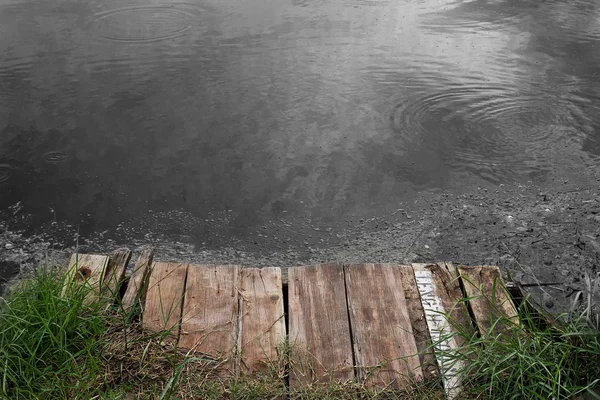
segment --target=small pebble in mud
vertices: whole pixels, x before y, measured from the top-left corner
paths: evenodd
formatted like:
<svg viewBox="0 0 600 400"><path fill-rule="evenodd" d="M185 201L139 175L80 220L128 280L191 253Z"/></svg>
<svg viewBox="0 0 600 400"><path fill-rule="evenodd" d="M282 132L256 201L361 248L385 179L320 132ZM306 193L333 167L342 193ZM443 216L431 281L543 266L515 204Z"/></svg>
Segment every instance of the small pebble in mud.
<svg viewBox="0 0 600 400"><path fill-rule="evenodd" d="M549 309L553 308L554 306L554 302L551 300L547 300L545 303L545 307Z"/></svg>

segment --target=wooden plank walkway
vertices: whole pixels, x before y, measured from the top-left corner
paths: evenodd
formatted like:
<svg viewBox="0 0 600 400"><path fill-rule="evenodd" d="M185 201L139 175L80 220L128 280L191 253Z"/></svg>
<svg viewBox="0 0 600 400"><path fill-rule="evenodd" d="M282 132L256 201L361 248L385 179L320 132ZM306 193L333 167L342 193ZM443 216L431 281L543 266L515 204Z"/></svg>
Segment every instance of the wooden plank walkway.
<svg viewBox="0 0 600 400"><path fill-rule="evenodd" d="M391 265L360 264L344 266L347 291L347 299L352 329L352 338L357 376L359 380L371 386L389 387L399 389L423 379L416 343L408 310L402 280L401 269L411 267L398 267Z"/></svg>
<svg viewBox="0 0 600 400"><path fill-rule="evenodd" d="M191 349L215 359L223 358L223 368L228 371L235 368L232 357L235 353L237 337L238 315L239 266L211 266L203 265L199 266L189 265L188 270L181 325L181 335L179 341L179 347L187 349Z"/></svg>
<svg viewBox="0 0 600 400"><path fill-rule="evenodd" d="M352 348L349 319L346 301L346 291L342 264L323 264L323 265L299 267L288 269L289 284L288 288L289 342L291 347L290 388L315 382L342 381L352 379L354 375Z"/></svg>
<svg viewBox="0 0 600 400"><path fill-rule="evenodd" d="M62 294L64 295L68 290L72 290L77 285L83 285L89 288L90 290L86 297L86 301L92 301L99 296L102 290L101 286L106 272L109 261L109 257L104 255L84 254L72 254L67 271L67 281L64 286Z"/></svg>
<svg viewBox="0 0 600 400"><path fill-rule="evenodd" d="M484 333L491 330L495 334L499 334L505 329L505 325L497 325L495 322L502 316L511 318L516 323L518 323L517 311L507 292L503 287L503 282L498 267L489 266L467 267L460 266L458 270L461 276L464 287L465 294L469 299L469 304L472 310L476 324L480 332Z"/></svg>
<svg viewBox="0 0 600 400"><path fill-rule="evenodd" d="M179 263L152 262L152 252L145 251L137 262L123 299L124 308L141 305L143 326L154 331L168 331L168 337L180 347L220 361L218 368L222 374L253 374L287 362L290 388L317 383L356 380L372 386L402 389L424 379L441 379L449 398L455 398L461 385L456 372L461 366L450 362L442 354L449 348L459 348L463 344L460 336L449 336L461 325L464 332L501 333L504 328L495 322L502 317L516 317L516 310L504 286L498 268L493 266L457 267L449 263L400 265L396 264L364 264L350 265L337 263L287 268L288 283L282 282L282 268L247 268L237 265L191 265ZM72 264L90 271L87 282L97 285L104 281L114 290L115 282L121 282L121 266L131 253L120 253L112 256L80 255L72 258ZM441 314L450 315L450 322Z"/></svg>
<svg viewBox="0 0 600 400"><path fill-rule="evenodd" d="M179 326L180 326L184 292L188 265L179 263L155 263L152 272L149 277L149 282L147 288L146 301L142 319L144 327L152 330L161 331L170 331L170 336L176 339L179 335Z"/></svg>
<svg viewBox="0 0 600 400"><path fill-rule="evenodd" d="M239 298L240 332L240 368L242 373L252 373L278 367L281 347L286 338L286 329L281 268L248 268L240 270L241 280Z"/></svg>

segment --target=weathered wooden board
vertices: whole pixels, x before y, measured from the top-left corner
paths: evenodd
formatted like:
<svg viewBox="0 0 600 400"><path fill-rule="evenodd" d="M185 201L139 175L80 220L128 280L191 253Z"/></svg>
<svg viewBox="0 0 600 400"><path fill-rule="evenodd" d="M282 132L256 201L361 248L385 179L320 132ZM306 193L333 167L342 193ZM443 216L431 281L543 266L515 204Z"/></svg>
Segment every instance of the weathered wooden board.
<svg viewBox="0 0 600 400"><path fill-rule="evenodd" d="M240 270L241 282L241 290L240 297L241 303L240 346L240 371L247 373L264 370L270 367L278 366L279 357L278 350L286 338L282 284L281 268L248 268Z"/></svg>
<svg viewBox="0 0 600 400"><path fill-rule="evenodd" d="M445 310L449 313L451 320L456 326L460 326L463 333L473 334L475 331L465 300L465 295L460 285L460 280L458 272L455 266L449 262L440 262L426 267L432 274ZM457 344L461 347L464 343L464 338L461 336L457 338Z"/></svg>
<svg viewBox="0 0 600 400"><path fill-rule="evenodd" d="M122 306L125 310L129 310L139 302L144 306L148 285L148 280L152 270L152 262L154 251L154 249L150 247L146 247L140 255L134 267L133 273L130 279L125 293L122 300Z"/></svg>
<svg viewBox="0 0 600 400"><path fill-rule="evenodd" d="M80 254L76 253L71 256L66 276L66 279L62 294L64 295L75 286L84 285L91 290L86 297L86 301L91 302L98 298L101 288L102 281L106 272L107 266L109 261L109 257L104 255L86 254Z"/></svg>
<svg viewBox="0 0 600 400"><path fill-rule="evenodd" d="M358 264L344 266L347 291L347 297L354 353L359 380L370 386L385 386L397 389L405 388L423 379L418 353L408 311L399 268L388 264Z"/></svg>
<svg viewBox="0 0 600 400"><path fill-rule="evenodd" d="M169 331L172 337L177 338L179 331L179 325L181 318L182 303L183 301L188 264L174 263L155 262L152 268L152 274L150 275L146 299L145 309L143 315L143 327L156 331Z"/></svg>
<svg viewBox="0 0 600 400"><path fill-rule="evenodd" d="M432 347L432 343L420 295L417 286L412 266L401 265L396 267L399 271L406 300L406 303L418 352L424 379L429 380L439 377L439 370Z"/></svg>
<svg viewBox="0 0 600 400"><path fill-rule="evenodd" d="M464 365L460 362L447 356L447 352L460 347L464 342L461 336L454 335L456 331L455 326L460 326L469 331L471 322L464 302L459 280L455 268L449 263L427 265L423 264L412 264L426 319L446 393L449 400L457 397L461 389L461 379L458 372Z"/></svg>
<svg viewBox="0 0 600 400"><path fill-rule="evenodd" d="M289 276L288 296L289 336L292 362L290 366L290 388L296 388L305 384L316 382L345 381L353 378L353 361L343 268L342 264L320 264L322 265L290 268L288 272Z"/></svg>
<svg viewBox="0 0 600 400"><path fill-rule="evenodd" d="M125 271L131 257L131 250L124 248L115 251L110 257L102 287L102 292L107 296L114 298L118 296L120 288L125 276Z"/></svg>
<svg viewBox="0 0 600 400"><path fill-rule="evenodd" d="M239 274L239 267L234 265L189 265L185 297L183 309L179 346L211 357L221 362L224 369L233 369L234 365L232 361L237 346Z"/></svg>
<svg viewBox="0 0 600 400"><path fill-rule="evenodd" d="M494 327L492 334L496 335L506 330L509 324L518 323L518 316L517 311L507 292L498 267L486 266L477 266L473 267L458 267L458 269L464 288L469 299L468 303L475 318L476 323L481 334L489 333L490 329Z"/></svg>

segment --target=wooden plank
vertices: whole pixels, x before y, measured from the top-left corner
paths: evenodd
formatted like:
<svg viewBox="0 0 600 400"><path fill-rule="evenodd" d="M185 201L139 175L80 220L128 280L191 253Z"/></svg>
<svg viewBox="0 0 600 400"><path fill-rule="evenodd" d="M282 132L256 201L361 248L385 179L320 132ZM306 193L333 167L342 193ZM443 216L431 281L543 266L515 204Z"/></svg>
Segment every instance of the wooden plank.
<svg viewBox="0 0 600 400"><path fill-rule="evenodd" d="M127 311L139 303L143 306L144 304L148 286L148 279L151 273L152 261L154 253L154 249L151 247L144 248L135 265L133 273L130 279L125 293L122 300L122 307Z"/></svg>
<svg viewBox="0 0 600 400"><path fill-rule="evenodd" d="M434 280L437 286L445 309L449 314L453 323L457 326L461 326L461 331L471 335L475 333L475 329L468 311L465 299L465 294L462 289L458 272L455 266L450 262L439 262L441 263L431 264L426 267L433 275ZM461 336L457 338L457 344L461 347L464 343L464 338Z"/></svg>
<svg viewBox="0 0 600 400"><path fill-rule="evenodd" d="M430 335L433 343L445 390L448 398L453 399L457 397L461 389L461 379L458 371L465 366L461 361L457 361L448 357L447 352L458 348L464 344L462 337L455 335L456 331L455 326L459 326L468 332L472 327L468 313L463 301L463 296L456 271L451 263L443 263L438 265L412 264L418 289L420 294Z"/></svg>
<svg viewBox="0 0 600 400"><path fill-rule="evenodd" d="M417 286L413 270L411 266L402 265L396 267L399 271L406 300L406 303L418 352L424 379L426 380L439 379L440 373L433 351L431 338L429 332L421 299Z"/></svg>
<svg viewBox="0 0 600 400"><path fill-rule="evenodd" d="M92 302L96 300L100 292L102 281L109 261L109 257L105 255L85 254L74 253L71 257L67 271L65 285L62 292L63 296L76 285L84 285L91 290L86 297L86 302Z"/></svg>
<svg viewBox="0 0 600 400"><path fill-rule="evenodd" d="M179 331L179 324L181 317L182 304L188 264L174 263L155 262L150 276L146 299L145 309L143 315L143 326L148 329L155 331L170 331L171 338L177 338Z"/></svg>
<svg viewBox="0 0 600 400"><path fill-rule="evenodd" d="M221 362L224 368L233 369L232 357L236 350L237 341L238 313L239 267L234 265L189 265L188 274L181 326L182 332L179 343L180 348L190 349L208 356Z"/></svg>
<svg viewBox="0 0 600 400"><path fill-rule="evenodd" d="M518 323L518 316L517 311L512 301L509 296L497 266L476 266L474 267L457 267L466 293L469 299L468 302L478 327L481 334L485 334L490 333L495 336L501 333L507 329L514 323ZM493 325L494 329L490 332Z"/></svg>
<svg viewBox="0 0 600 400"><path fill-rule="evenodd" d="M347 298L355 359L358 370L358 378L369 386L381 386L397 389L406 388L423 379L417 348L413 334L402 283L402 278L399 269L389 264L357 264L344 266L347 292Z"/></svg>
<svg viewBox="0 0 600 400"><path fill-rule="evenodd" d="M126 248L116 250L111 256L110 256L104 280L102 286L102 292L114 299L119 295L120 287L124 279L126 268L131 257L131 251Z"/></svg>
<svg viewBox="0 0 600 400"><path fill-rule="evenodd" d="M295 267L288 270L289 278L288 294L289 338L291 348L290 385L292 389L315 382L345 381L353 378L353 362L343 269L342 264L322 264L314 266Z"/></svg>
<svg viewBox="0 0 600 400"><path fill-rule="evenodd" d="M247 373L266 370L270 367L280 366L278 349L286 337L282 284L282 274L280 268L249 268L240 270L241 280L241 329L240 370Z"/></svg>

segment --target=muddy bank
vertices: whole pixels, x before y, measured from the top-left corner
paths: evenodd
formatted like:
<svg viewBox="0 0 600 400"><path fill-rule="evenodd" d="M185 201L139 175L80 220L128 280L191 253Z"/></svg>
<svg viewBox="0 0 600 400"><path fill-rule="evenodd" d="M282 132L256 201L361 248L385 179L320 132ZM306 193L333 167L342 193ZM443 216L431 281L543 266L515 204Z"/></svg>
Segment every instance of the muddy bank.
<svg viewBox="0 0 600 400"><path fill-rule="evenodd" d="M19 213L18 204L0 222L0 275L6 279L14 276L21 270L26 271L43 261L62 262L78 246L81 252L107 252L124 245L136 251L146 243L155 246L157 260L178 260L199 263L236 263L251 266L289 266L328 261L363 262L426 262L446 260L467 265L496 264L513 279L527 285L550 311L564 311L579 290L585 290L586 277L600 274L600 184L583 186L566 179L554 182L554 190L542 190L534 184L481 187L462 193L436 191L424 193L409 203L400 203L395 211L367 219L344 218L342 225L331 227L307 218L283 219L269 222L244 238L228 239L218 230L226 231L226 215L216 215L207 222L214 225L215 236L199 243L183 228L179 235L161 236L148 231L145 235L129 230L130 237L122 234L126 226L120 227L121 232L103 232L87 238L77 237L76 228L55 222L46 228L45 233L26 236L11 228L17 220L28 217ZM159 218L179 218L191 225L191 216L174 214ZM587 176L586 182L600 182L600 175Z"/></svg>

